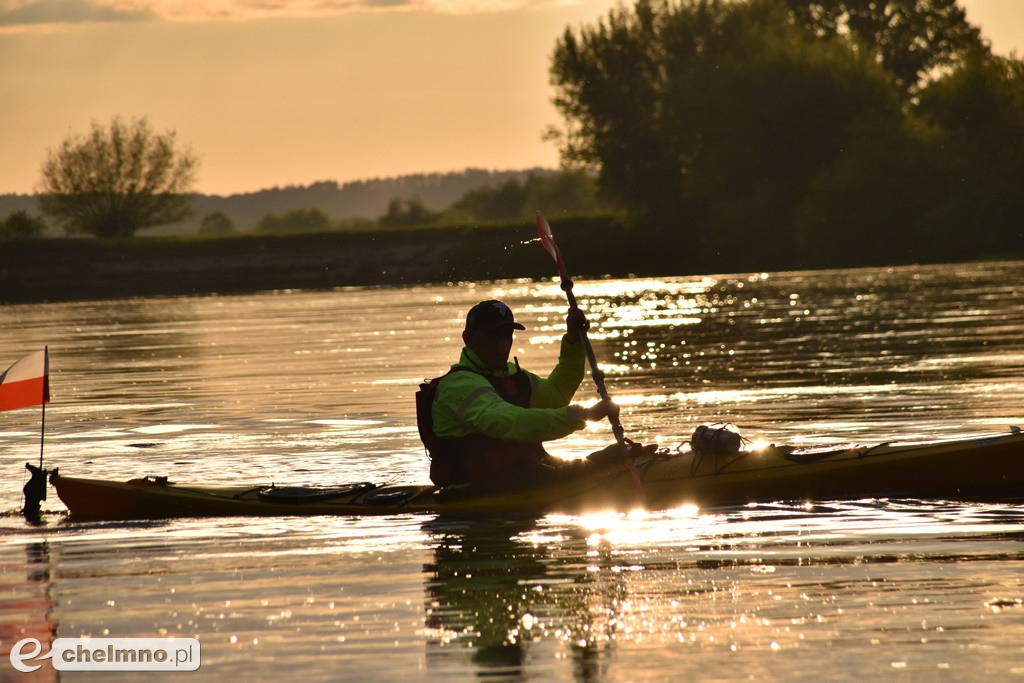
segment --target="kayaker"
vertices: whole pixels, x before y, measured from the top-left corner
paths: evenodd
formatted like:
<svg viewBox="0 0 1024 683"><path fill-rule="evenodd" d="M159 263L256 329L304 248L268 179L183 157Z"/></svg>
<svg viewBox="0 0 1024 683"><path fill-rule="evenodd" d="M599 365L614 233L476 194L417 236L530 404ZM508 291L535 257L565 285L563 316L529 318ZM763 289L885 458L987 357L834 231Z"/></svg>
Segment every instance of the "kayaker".
<svg viewBox="0 0 1024 683"><path fill-rule="evenodd" d="M619 410L614 403L601 401L587 408L570 403L584 376L586 354L579 333L588 323L581 311L571 309L566 319L567 332L562 338L558 363L545 379L520 368L518 359L508 362L515 330L525 330L505 303L493 299L476 304L468 312L462 338L465 345L458 362L443 376L423 385L417 397L417 413L421 436L431 458L430 478L437 486L479 482L531 482L565 462L545 452L543 442L561 438L585 427L587 422L598 421Z"/></svg>

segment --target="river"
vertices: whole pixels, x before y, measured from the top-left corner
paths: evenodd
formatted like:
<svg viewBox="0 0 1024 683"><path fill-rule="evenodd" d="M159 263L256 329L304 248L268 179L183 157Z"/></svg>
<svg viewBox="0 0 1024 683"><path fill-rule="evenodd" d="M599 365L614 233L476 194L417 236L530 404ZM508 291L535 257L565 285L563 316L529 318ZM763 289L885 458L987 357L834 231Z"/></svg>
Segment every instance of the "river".
<svg viewBox="0 0 1024 683"><path fill-rule="evenodd" d="M1024 505L885 499L777 503L704 510L691 508L577 516L459 520L427 515L345 518L205 519L116 523L73 523L51 489L40 527L19 517L25 463L39 458L40 409L0 413L0 581L0 679L54 680L49 663L31 675L13 672L8 654L15 638L106 637L190 637L202 643L202 667L173 680L292 679L313 681L508 680L1007 680L1024 674ZM413 395L418 381L443 373L459 354L464 311L481 299L503 298L526 326L513 350L524 367L545 372L555 361L565 310L564 296L555 282L517 281L0 306L0 367L49 345L52 401L45 411L45 463L67 475L125 479L152 473L190 482L261 483L425 482L429 467L415 429ZM575 291L593 323L591 334L628 437L675 446L704 421L733 421L748 438L799 444L953 437L1024 427L1024 262L577 282ZM552 449L571 458L609 442L608 426L596 425ZM152 673L104 674L104 680L153 680ZM577 396L588 401L597 393L588 377ZM96 674L60 672L61 680L93 680Z"/></svg>

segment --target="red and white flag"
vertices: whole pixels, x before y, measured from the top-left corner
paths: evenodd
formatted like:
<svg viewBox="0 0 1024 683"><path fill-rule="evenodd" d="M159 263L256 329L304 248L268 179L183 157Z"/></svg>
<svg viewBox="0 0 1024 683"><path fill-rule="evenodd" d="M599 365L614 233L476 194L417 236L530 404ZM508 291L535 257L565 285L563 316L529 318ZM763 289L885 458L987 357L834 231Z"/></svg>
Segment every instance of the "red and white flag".
<svg viewBox="0 0 1024 683"><path fill-rule="evenodd" d="M48 349L45 348L16 362L0 375L0 411L13 410L48 403L50 399L48 375Z"/></svg>

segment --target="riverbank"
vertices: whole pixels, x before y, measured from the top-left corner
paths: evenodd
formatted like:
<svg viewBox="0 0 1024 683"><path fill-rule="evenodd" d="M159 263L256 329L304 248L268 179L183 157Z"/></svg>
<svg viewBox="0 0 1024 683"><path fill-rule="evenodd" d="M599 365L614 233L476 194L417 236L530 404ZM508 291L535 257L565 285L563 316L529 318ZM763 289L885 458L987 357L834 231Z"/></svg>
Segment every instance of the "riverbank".
<svg viewBox="0 0 1024 683"><path fill-rule="evenodd" d="M127 240L60 238L1 242L0 247L0 304L191 294L232 294L281 289L328 289L342 286L397 285L521 278L550 278L555 272L550 259L536 242L533 222L525 221L475 227L433 227L277 235L252 233L225 236L139 237ZM843 254L821 249L813 260L793 255L787 262L744 251L735 245L723 245L721 251L705 248L700 256L683 238L627 227L617 216L553 217L556 235L574 276L667 275L807 269L844 266L900 265L918 262L915 254L879 253L878 263L846 262Z"/></svg>
<svg viewBox="0 0 1024 683"><path fill-rule="evenodd" d="M408 285L434 282L552 276L553 264L540 246L531 242L536 234L532 223L523 223L467 228L421 228L281 235L249 234L218 237L141 237L117 241L63 238L3 242L0 246L0 302L9 303L212 293L241 293L278 289L322 289L358 285ZM621 225L612 217L560 220L557 236L581 274L629 273L637 260Z"/></svg>

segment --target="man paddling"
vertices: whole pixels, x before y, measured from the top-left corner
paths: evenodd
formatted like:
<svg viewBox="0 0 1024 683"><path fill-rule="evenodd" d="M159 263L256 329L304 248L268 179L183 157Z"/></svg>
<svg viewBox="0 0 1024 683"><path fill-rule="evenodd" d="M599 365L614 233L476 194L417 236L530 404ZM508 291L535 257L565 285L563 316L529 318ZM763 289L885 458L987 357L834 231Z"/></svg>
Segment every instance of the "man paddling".
<svg viewBox="0 0 1024 683"><path fill-rule="evenodd" d="M417 416L422 439L431 457L430 478L437 485L487 482L532 483L563 462L544 451L543 443L584 428L587 421L599 421L619 411L611 401L601 401L588 408L570 403L583 378L586 356L579 332L588 324L584 315L577 309L571 309L566 319L567 331L563 337L558 362L546 379L519 368L518 360L508 362L515 330L524 330L508 306L497 300L479 302L469 310L462 336L465 346L458 361L444 376L422 385L417 397Z"/></svg>

